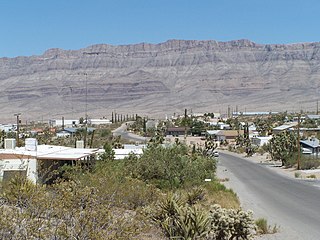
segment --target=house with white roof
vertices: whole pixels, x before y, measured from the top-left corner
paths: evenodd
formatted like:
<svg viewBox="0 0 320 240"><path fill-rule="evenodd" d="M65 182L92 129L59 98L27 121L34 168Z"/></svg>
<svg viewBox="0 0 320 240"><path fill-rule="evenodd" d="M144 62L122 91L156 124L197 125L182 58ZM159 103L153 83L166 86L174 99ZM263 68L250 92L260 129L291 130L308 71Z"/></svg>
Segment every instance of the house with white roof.
<svg viewBox="0 0 320 240"><path fill-rule="evenodd" d="M273 133L276 134L280 133L284 131L290 131L294 129L294 126L295 128L298 124L297 122L293 122L291 123L287 123L274 128L273 129Z"/></svg>
<svg viewBox="0 0 320 240"><path fill-rule="evenodd" d="M80 165L89 167L94 163L99 149L73 148L60 146L46 145L38 145L36 139L30 138L26 140L26 147L15 147L15 139L5 139L5 149L0 149L0 180L6 180L17 175L21 175L26 177L35 183L40 183L50 181L54 176L49 175L60 166L65 164L72 165L80 164Z"/></svg>
<svg viewBox="0 0 320 240"><path fill-rule="evenodd" d="M300 145L303 149L303 153L314 154L318 155L320 152L320 143L319 139L313 137L305 140L300 140Z"/></svg>

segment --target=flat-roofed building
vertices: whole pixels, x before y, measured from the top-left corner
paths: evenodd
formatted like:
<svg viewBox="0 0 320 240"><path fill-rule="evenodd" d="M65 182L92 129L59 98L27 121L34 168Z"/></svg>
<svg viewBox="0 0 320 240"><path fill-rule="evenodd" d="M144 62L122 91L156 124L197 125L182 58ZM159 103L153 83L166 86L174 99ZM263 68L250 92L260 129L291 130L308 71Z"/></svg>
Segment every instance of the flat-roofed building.
<svg viewBox="0 0 320 240"><path fill-rule="evenodd" d="M2 149L0 149L0 180L6 180L15 175L23 175L35 183L42 182L46 182L53 179L52 173L64 164L73 165L79 164L80 165L90 167L94 164L98 150L98 149L75 148L49 145L37 145L36 141L30 140L25 147Z"/></svg>

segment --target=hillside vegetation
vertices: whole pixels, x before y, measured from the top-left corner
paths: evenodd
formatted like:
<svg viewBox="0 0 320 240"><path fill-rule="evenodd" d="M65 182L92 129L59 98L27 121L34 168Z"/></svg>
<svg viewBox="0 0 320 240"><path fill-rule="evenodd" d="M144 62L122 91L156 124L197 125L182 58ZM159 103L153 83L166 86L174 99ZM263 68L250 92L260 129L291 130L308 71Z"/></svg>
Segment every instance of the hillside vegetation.
<svg viewBox="0 0 320 240"><path fill-rule="evenodd" d="M254 226L251 213L243 212L239 207L239 203L235 194L221 185L215 177L216 162L214 158L203 156L200 152L193 152L181 143L164 149L161 145L151 144L140 158L133 155L122 161L114 161L111 155L104 155L92 170L85 170L77 166L72 168L64 167L60 170L63 174L63 178L59 179L52 185L35 185L23 178L17 178L2 184L1 192L0 223L0 239L167 239L171 238L182 239L247 239L252 233ZM205 182L204 179L211 179L211 182Z"/></svg>

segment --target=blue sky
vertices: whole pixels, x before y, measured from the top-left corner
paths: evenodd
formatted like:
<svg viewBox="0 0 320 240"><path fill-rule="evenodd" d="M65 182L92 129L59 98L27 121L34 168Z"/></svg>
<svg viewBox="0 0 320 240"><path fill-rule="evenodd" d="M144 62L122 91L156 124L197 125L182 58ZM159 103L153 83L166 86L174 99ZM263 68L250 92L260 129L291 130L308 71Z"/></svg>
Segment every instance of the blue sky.
<svg viewBox="0 0 320 240"><path fill-rule="evenodd" d="M82 48L95 44L103 43L116 45L123 44L130 44L143 42L158 43L171 39L185 39L226 41L238 39L247 39L259 43L291 43L320 41L320 0L314 0L179 0L29 0L0 0L0 57L7 57L40 55L49 48L76 49Z"/></svg>

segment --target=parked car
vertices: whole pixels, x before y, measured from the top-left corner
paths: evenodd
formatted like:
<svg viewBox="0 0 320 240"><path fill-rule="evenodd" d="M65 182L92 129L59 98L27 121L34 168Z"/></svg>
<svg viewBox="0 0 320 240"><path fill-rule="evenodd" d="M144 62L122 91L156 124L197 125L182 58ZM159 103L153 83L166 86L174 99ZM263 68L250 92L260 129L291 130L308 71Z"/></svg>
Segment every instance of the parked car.
<svg viewBox="0 0 320 240"><path fill-rule="evenodd" d="M213 153L214 158L215 157L219 157L219 152L215 150Z"/></svg>
<svg viewBox="0 0 320 240"><path fill-rule="evenodd" d="M207 152L207 156L215 157L219 157L219 152L216 150L210 150Z"/></svg>

